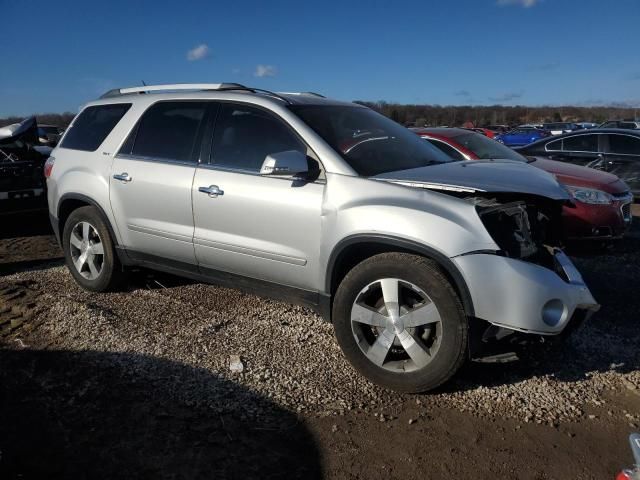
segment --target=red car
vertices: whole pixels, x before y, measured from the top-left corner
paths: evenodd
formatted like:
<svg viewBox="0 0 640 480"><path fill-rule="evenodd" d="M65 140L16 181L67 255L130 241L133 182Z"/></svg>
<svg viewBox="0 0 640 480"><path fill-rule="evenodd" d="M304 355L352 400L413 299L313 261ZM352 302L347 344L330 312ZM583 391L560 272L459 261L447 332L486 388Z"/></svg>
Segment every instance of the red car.
<svg viewBox="0 0 640 480"><path fill-rule="evenodd" d="M588 168L546 159L526 157L503 145L480 134L463 129L448 128L411 129L451 157L458 160L508 159L527 162L552 174L569 189L574 199L574 206L565 206L564 212L567 239L587 239L608 240L621 238L632 221L631 206L633 199L628 186L616 176L608 173Z"/></svg>

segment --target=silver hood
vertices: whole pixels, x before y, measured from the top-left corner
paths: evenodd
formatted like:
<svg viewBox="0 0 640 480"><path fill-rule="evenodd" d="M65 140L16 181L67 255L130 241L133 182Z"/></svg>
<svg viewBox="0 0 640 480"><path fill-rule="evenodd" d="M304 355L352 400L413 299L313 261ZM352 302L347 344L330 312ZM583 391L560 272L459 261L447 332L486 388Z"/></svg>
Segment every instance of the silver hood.
<svg viewBox="0 0 640 480"><path fill-rule="evenodd" d="M468 192L507 192L531 194L545 197L556 200L566 200L570 198L568 191L558 183L554 176L542 170L522 162L506 160L472 160L474 161L452 162L406 170L389 172L375 176L371 178L419 188L426 188L436 190Z"/></svg>

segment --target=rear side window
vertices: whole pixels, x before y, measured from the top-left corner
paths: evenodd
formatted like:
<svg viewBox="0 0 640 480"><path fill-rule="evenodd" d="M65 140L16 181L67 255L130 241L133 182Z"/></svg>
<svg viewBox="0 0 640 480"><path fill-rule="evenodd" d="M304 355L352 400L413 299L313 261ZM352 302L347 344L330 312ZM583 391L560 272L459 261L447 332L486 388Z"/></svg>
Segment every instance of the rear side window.
<svg viewBox="0 0 640 480"><path fill-rule="evenodd" d="M61 145L62 148L86 151L96 151L98 148L131 106L131 104L122 104L117 104L90 106L84 109L74 121L68 132L67 132Z"/></svg>
<svg viewBox="0 0 640 480"><path fill-rule="evenodd" d="M625 135L609 135L609 152L612 153L617 154L636 155L640 156L640 139L631 136Z"/></svg>
<svg viewBox="0 0 640 480"><path fill-rule="evenodd" d="M139 122L123 145L120 153L156 159L162 159L197 163L196 146L199 130L206 112L206 104L202 102L160 102L152 106L144 113Z"/></svg>
<svg viewBox="0 0 640 480"><path fill-rule="evenodd" d="M563 139L563 151L589 152L598 152L598 135L577 135L572 137L567 137Z"/></svg>

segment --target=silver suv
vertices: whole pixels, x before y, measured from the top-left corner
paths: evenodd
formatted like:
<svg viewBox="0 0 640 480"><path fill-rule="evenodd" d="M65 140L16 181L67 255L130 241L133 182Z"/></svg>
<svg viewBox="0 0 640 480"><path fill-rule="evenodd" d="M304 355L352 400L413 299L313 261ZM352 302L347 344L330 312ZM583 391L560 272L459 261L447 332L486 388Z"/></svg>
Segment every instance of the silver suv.
<svg viewBox="0 0 640 480"><path fill-rule="evenodd" d="M238 288L310 306L333 323L339 344L354 367L374 382L397 391L416 392L434 388L449 379L478 346L523 333L555 335L590 315L598 306L574 266L559 249L561 210L570 197L551 175L523 163L498 160L455 162L409 130L363 106L330 100L313 93L276 93L230 84L189 84L139 87L111 91L85 106L74 120L45 166L51 222L64 250L69 271L82 287L98 292L117 288L129 266L142 266Z"/></svg>

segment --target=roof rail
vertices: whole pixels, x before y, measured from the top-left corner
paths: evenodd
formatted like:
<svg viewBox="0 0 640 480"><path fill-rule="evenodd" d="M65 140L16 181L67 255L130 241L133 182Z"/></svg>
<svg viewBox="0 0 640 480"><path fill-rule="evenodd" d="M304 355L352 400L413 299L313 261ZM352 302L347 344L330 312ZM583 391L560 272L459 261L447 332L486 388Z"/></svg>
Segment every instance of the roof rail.
<svg viewBox="0 0 640 480"><path fill-rule="evenodd" d="M145 85L141 86L115 89L109 90L99 98L107 98L134 93L145 93L157 91L172 91L189 90L193 91L204 90L216 90L239 89L247 89L244 86L236 83L217 83L213 84L201 83L197 84L175 84L153 85Z"/></svg>
<svg viewBox="0 0 640 480"><path fill-rule="evenodd" d="M209 84L205 83L195 84L177 84L149 85L134 87L114 89L108 91L98 98L102 99L111 98L123 95L135 93L144 94L151 92L170 91L205 91L209 90L222 91L232 91L230 90L246 91L254 93L260 93L277 98L287 103L291 103L291 101L285 97L274 92L266 90L248 87L237 83L223 83Z"/></svg>

